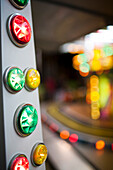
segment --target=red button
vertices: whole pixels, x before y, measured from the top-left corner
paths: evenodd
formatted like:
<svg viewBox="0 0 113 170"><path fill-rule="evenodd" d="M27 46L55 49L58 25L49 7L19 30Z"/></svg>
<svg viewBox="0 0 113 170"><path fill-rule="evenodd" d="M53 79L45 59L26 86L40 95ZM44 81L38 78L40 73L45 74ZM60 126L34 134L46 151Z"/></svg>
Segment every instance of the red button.
<svg viewBox="0 0 113 170"><path fill-rule="evenodd" d="M30 41L31 37L31 28L29 23L25 17L21 15L13 14L9 19L9 27L8 25L9 29L9 33L12 40L15 44L19 46L19 45L21 46L25 45Z"/></svg>
<svg viewBox="0 0 113 170"><path fill-rule="evenodd" d="M22 154L16 156L12 159L11 164L10 170L29 170L29 164L28 160L26 156Z"/></svg>

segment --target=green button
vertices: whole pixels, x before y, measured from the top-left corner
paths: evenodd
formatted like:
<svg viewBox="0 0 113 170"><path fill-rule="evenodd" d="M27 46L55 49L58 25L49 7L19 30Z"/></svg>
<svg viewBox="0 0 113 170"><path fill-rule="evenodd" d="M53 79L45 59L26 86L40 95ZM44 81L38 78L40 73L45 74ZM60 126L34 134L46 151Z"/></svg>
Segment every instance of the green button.
<svg viewBox="0 0 113 170"><path fill-rule="evenodd" d="M31 134L35 129L38 121L38 117L36 109L31 105L27 104L23 106L20 110L17 117L17 123L18 129L20 132L22 134L26 136Z"/></svg>
<svg viewBox="0 0 113 170"><path fill-rule="evenodd" d="M17 92L21 90L24 86L25 82L25 77L23 72L21 72L23 71L18 68L13 68L9 70L7 77L7 84L12 90Z"/></svg>
<svg viewBox="0 0 113 170"><path fill-rule="evenodd" d="M15 7L20 7L21 8L25 7L28 3L29 0L11 0L11 2L15 5L17 6Z"/></svg>

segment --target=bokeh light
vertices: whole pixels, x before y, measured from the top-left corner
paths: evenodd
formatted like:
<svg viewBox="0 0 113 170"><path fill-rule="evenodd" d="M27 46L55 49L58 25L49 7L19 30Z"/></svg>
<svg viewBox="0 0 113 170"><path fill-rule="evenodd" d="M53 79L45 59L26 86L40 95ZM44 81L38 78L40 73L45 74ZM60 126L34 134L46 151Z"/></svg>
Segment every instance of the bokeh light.
<svg viewBox="0 0 113 170"><path fill-rule="evenodd" d="M93 109L91 112L91 118L95 120L100 118L100 111L98 109L97 107L97 109Z"/></svg>
<svg viewBox="0 0 113 170"><path fill-rule="evenodd" d="M81 65L80 63L79 70L84 73L88 73L90 69L90 67L88 63L83 62Z"/></svg>
<svg viewBox="0 0 113 170"><path fill-rule="evenodd" d="M99 93L96 91L92 91L91 94L91 101L94 102L99 100Z"/></svg>
<svg viewBox="0 0 113 170"><path fill-rule="evenodd" d="M64 130L60 132L60 137L63 139L68 139L70 134L69 133L67 130Z"/></svg>
<svg viewBox="0 0 113 170"><path fill-rule="evenodd" d="M69 138L69 141L72 143L74 143L78 141L78 135L76 134L71 134Z"/></svg>
<svg viewBox="0 0 113 170"><path fill-rule="evenodd" d="M73 60L73 68L77 70L79 70L80 61L79 63L78 59L78 55L75 55L72 60Z"/></svg>
<svg viewBox="0 0 113 170"><path fill-rule="evenodd" d="M43 121L45 123L47 120L47 116L46 115L42 113L41 116L42 123Z"/></svg>
<svg viewBox="0 0 113 170"><path fill-rule="evenodd" d="M89 72L86 73L79 71L79 74L83 77L84 77L88 76Z"/></svg>
<svg viewBox="0 0 113 170"><path fill-rule="evenodd" d="M59 128L57 124L53 123L51 123L49 127L49 129L53 132L57 132Z"/></svg>
<svg viewBox="0 0 113 170"><path fill-rule="evenodd" d="M91 101L91 118L94 119L99 119L100 117L100 108L99 101L100 97L99 90L99 80L98 76L94 75L93 74L90 78L90 89L91 95L90 93L91 99L90 97Z"/></svg>
<svg viewBox="0 0 113 170"><path fill-rule="evenodd" d="M105 142L102 140L100 140L96 142L96 148L97 150L101 150L104 149L105 145Z"/></svg>
<svg viewBox="0 0 113 170"><path fill-rule="evenodd" d="M113 144L111 144L111 149L113 152Z"/></svg>

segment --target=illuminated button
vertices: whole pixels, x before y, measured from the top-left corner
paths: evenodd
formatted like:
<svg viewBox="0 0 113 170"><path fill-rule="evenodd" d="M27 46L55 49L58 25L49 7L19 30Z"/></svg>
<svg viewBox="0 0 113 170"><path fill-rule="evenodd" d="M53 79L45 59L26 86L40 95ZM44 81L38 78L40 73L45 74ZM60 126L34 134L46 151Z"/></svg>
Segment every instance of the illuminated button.
<svg viewBox="0 0 113 170"><path fill-rule="evenodd" d="M10 67L6 70L5 75L5 84L8 91L12 93L16 93L20 91L24 86L25 82L25 78L24 74L21 69L20 69L16 67Z"/></svg>
<svg viewBox="0 0 113 170"><path fill-rule="evenodd" d="M25 70L25 88L26 86L27 90L31 91L34 90L39 86L40 82L40 75L38 71L34 69L30 68L29 68Z"/></svg>
<svg viewBox="0 0 113 170"><path fill-rule="evenodd" d="M20 9L24 8L28 3L29 0L10 0L11 3L16 7Z"/></svg>
<svg viewBox="0 0 113 170"><path fill-rule="evenodd" d="M32 156L32 162L34 166L38 166L42 164L43 164L47 157L47 149L45 145L43 144L36 144L33 149Z"/></svg>
<svg viewBox="0 0 113 170"><path fill-rule="evenodd" d="M35 129L37 125L38 121L38 117L36 109L31 105L29 104L24 104L20 106L17 110L15 116L15 128L17 132L20 136L27 136L31 134Z"/></svg>
<svg viewBox="0 0 113 170"><path fill-rule="evenodd" d="M10 167L9 170L29 170L29 162L27 158L24 154L18 154L14 156L10 163Z"/></svg>
<svg viewBox="0 0 113 170"><path fill-rule="evenodd" d="M8 29L9 35L14 44L20 47L22 47L26 45L27 45L31 38L31 28L29 23L25 17L19 14L14 14L12 15L11 15L8 21Z"/></svg>

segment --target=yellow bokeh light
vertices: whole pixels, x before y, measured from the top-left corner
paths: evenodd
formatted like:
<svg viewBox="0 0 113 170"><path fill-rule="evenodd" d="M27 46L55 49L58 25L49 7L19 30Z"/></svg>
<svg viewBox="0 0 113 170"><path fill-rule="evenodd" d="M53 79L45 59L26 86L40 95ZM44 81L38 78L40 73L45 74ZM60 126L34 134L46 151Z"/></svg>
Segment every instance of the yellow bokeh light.
<svg viewBox="0 0 113 170"><path fill-rule="evenodd" d="M91 64L91 70L93 71L97 71L101 70L102 66L101 68L101 62L98 60L93 60Z"/></svg>
<svg viewBox="0 0 113 170"><path fill-rule="evenodd" d="M94 85L98 85L99 81L99 78L97 76L93 75L92 77L91 75L90 82L91 86Z"/></svg>
<svg viewBox="0 0 113 170"><path fill-rule="evenodd" d="M97 108L97 111L96 109L92 109L91 114L91 118L96 120L100 118L100 112Z"/></svg>
<svg viewBox="0 0 113 170"><path fill-rule="evenodd" d="M99 102L93 102L91 106L92 109L96 109L100 107Z"/></svg>
<svg viewBox="0 0 113 170"><path fill-rule="evenodd" d="M101 64L103 68L103 70L111 69L113 66L113 57L111 56L107 56L109 57L102 58L101 63Z"/></svg>
<svg viewBox="0 0 113 170"><path fill-rule="evenodd" d="M97 59L101 58L102 54L101 55L101 50L99 49L94 49L94 59L99 60Z"/></svg>
<svg viewBox="0 0 113 170"><path fill-rule="evenodd" d="M93 101L94 102L99 100L99 93L96 91L92 91L91 94L91 101Z"/></svg>

